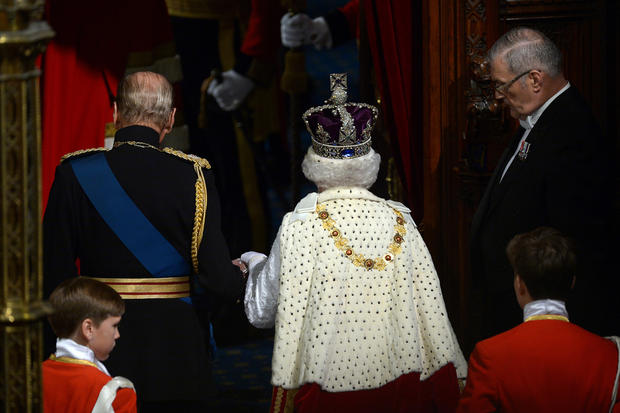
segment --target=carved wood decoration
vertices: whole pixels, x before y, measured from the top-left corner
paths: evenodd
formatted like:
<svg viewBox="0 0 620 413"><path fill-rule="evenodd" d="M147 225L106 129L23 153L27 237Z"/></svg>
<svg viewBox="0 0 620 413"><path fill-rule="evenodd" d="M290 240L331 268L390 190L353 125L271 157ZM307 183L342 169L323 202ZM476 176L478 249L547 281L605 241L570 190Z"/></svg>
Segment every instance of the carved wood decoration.
<svg viewBox="0 0 620 413"><path fill-rule="evenodd" d="M0 267L2 271L2 282L0 286L0 350L3 361L0 365L0 412L36 412L42 410L41 389L42 335L41 320L48 311L42 300L42 245L41 210L41 148L38 71L35 65L35 58L44 50L48 39L54 35L47 23L41 21L44 4L43 0L26 2L9 0L0 2L0 235L2 239L0 254Z"/></svg>
<svg viewBox="0 0 620 413"><path fill-rule="evenodd" d="M461 40L453 52L462 68L456 92L444 106L455 107L459 114L456 118L456 138L445 133L441 137L445 149L442 155L447 161L443 168L453 176L444 183L443 199L452 209L444 209L441 229L443 236L448 238L441 247L450 251L439 255L440 278L451 280L445 295L451 298L448 306L452 321L464 351L468 353L475 343L470 340L475 333L481 314L478 305L480 291L472 286L469 265L469 235L471 220L492 172L518 123L494 100L488 67L484 60L487 50L501 34L513 27L523 25L537 28L549 36L564 52L564 71L571 84L579 89L591 105L604 129L613 121L612 116L605 116L605 107L609 108L606 65L614 51L608 51L603 31L605 26L603 16L614 0L461 0L455 6L457 16L460 12L464 21L463 30L455 36ZM440 32L441 44L450 44L454 35ZM444 75L440 88L447 90L453 85L447 83ZM442 121L444 131L452 131L454 127Z"/></svg>

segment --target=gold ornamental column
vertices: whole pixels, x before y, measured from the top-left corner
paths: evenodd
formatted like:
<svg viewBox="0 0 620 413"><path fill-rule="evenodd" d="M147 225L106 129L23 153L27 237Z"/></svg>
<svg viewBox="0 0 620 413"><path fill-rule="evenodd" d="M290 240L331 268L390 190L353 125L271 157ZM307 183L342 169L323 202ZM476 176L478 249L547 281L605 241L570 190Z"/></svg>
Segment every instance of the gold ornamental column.
<svg viewBox="0 0 620 413"><path fill-rule="evenodd" d="M55 34L42 18L44 0L0 0L0 235L1 239L0 266L2 281L0 285L0 393L0 412L42 412L41 366L42 355L42 321L47 311L47 305L42 302L42 240L41 207L41 128L39 85L40 72L35 65L35 58L44 51L47 42Z"/></svg>

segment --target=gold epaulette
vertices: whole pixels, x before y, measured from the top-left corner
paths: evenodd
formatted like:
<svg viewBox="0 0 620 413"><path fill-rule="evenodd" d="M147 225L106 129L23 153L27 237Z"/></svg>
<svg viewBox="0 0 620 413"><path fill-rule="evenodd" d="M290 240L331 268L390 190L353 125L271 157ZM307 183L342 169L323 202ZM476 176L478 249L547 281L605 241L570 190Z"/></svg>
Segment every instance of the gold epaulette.
<svg viewBox="0 0 620 413"><path fill-rule="evenodd" d="M72 157L77 156L88 153L96 152L107 151L108 149L101 147L97 147L99 148L94 148L84 149L65 154L61 157L60 162L61 163L68 159Z"/></svg>
<svg viewBox="0 0 620 413"><path fill-rule="evenodd" d="M176 156L191 162L199 164L203 168L210 169L211 167L209 162L205 159L191 154L187 154L181 151L167 147L163 148L163 152Z"/></svg>

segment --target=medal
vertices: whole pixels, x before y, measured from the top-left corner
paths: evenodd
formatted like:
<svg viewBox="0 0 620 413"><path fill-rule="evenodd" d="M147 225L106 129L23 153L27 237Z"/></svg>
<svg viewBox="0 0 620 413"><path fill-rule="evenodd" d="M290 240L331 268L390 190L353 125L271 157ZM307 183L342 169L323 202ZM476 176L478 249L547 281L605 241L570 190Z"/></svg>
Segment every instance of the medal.
<svg viewBox="0 0 620 413"><path fill-rule="evenodd" d="M527 157L529 151L530 145L527 141L523 141L520 146L517 156L520 161L525 161Z"/></svg>

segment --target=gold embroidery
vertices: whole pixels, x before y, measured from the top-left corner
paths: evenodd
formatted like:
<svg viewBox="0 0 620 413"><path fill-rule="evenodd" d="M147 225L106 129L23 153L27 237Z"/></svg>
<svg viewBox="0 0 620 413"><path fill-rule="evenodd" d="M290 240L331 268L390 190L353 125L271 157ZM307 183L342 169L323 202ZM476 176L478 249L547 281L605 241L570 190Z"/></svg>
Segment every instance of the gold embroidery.
<svg viewBox="0 0 620 413"><path fill-rule="evenodd" d="M388 247L388 251L392 254L386 254L382 257L378 257L374 259L367 258L362 254L356 253L349 244L349 241L343 236L341 231L336 226L336 222L331 218L323 205L317 203L316 210L318 216L323 222L323 228L327 230L334 241L335 247L344 252L344 256L352 261L355 266L363 267L369 270L373 269L382 270L386 268L387 262L392 262L394 256L398 255L402 251L401 244L406 233L405 222L403 218L402 213L394 209L396 215L395 234L391 243Z"/></svg>
<svg viewBox="0 0 620 413"><path fill-rule="evenodd" d="M209 169L211 168L210 163L205 159L191 154L187 154L181 151L177 150L167 147L163 148L163 152L170 154L200 165L202 168Z"/></svg>
<svg viewBox="0 0 620 413"><path fill-rule="evenodd" d="M204 233L204 227L206 218L207 200L207 195L206 184L202 169L197 163L194 163L194 168L197 175L197 179L195 185L195 205L194 224L192 233L191 252L192 264L194 273L198 274L198 249L202 241Z"/></svg>
<svg viewBox="0 0 620 413"><path fill-rule="evenodd" d="M153 145L149 144L145 142L133 141L117 141L119 142L114 142L113 147L116 148L125 144L141 148L147 148L154 149L158 151L160 151L161 150L157 147Z"/></svg>
<svg viewBox="0 0 620 413"><path fill-rule="evenodd" d="M560 315L557 315L548 314L544 315L537 315L531 316L525 319L525 322L531 321L542 320L557 320L561 321L570 322L569 321L568 317Z"/></svg>
<svg viewBox="0 0 620 413"><path fill-rule="evenodd" d="M126 141L113 144L116 147L125 144L143 148L151 148L183 159L193 163L197 178L195 185L195 205L194 224L192 232L191 251L192 266L194 273L198 273L198 250L203 238L205 221L206 220L207 196L206 182L201 168L211 169L209 162L206 159L167 147L160 149L147 143L132 141Z"/></svg>
<svg viewBox="0 0 620 413"><path fill-rule="evenodd" d="M286 402L283 413L294 413L294 401L296 394L298 391L298 389L290 389L286 391Z"/></svg>
<svg viewBox="0 0 620 413"><path fill-rule="evenodd" d="M271 407L270 411L275 413L279 413L283 410L280 409L284 395L285 391L282 387L278 386L273 388L275 389L274 390L275 396L273 404Z"/></svg>
<svg viewBox="0 0 620 413"><path fill-rule="evenodd" d="M95 363L85 360L77 359L65 356L60 357L56 357L55 354L51 354L49 358L51 360L65 363L91 366L97 368L98 368Z"/></svg>
<svg viewBox="0 0 620 413"><path fill-rule="evenodd" d="M118 292L123 299L169 298L179 298L188 297L190 293L189 276L180 276L176 277L161 277L139 278L103 278L91 277L108 285Z"/></svg>
<svg viewBox="0 0 620 413"><path fill-rule="evenodd" d="M161 149L155 146L144 142L132 141L121 141L119 142L115 142L113 146L116 147L126 144L137 147L144 148L149 148L157 150L180 158L189 161L202 167L207 169L211 169L210 163L205 159L191 154L187 154L181 151L177 150L167 147Z"/></svg>
<svg viewBox="0 0 620 413"><path fill-rule="evenodd" d="M60 160L61 163L67 159L71 157L81 155L87 153L99 152L103 151L107 151L107 149L102 147L98 147L100 148L94 148L84 149L68 153L62 156Z"/></svg>

